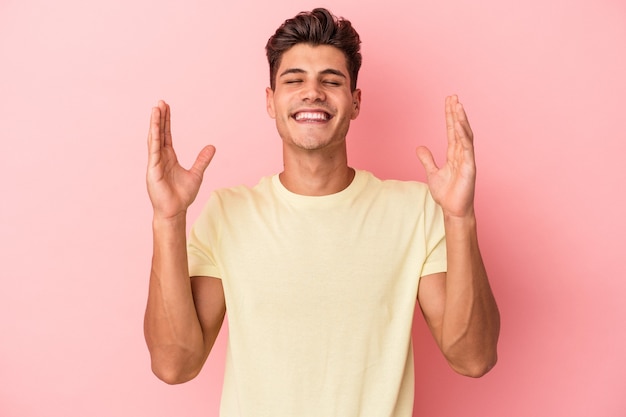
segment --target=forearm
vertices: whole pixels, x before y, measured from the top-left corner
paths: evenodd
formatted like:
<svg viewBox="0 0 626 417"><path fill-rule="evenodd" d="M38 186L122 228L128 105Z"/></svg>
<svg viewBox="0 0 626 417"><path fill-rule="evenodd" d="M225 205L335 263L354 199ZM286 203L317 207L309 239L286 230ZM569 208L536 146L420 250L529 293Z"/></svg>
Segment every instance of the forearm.
<svg viewBox="0 0 626 417"><path fill-rule="evenodd" d="M446 216L445 223L448 258L448 269L446 279L446 299L442 325L441 342L442 349L452 367L463 374L479 376L485 373L495 364L497 357L497 343L500 325L499 312L489 284L486 272L479 249L478 243L475 217L473 215L463 219Z"/></svg>
<svg viewBox="0 0 626 417"><path fill-rule="evenodd" d="M154 245L148 297L144 325L145 338L151 355L152 369L159 378L169 383L183 382L192 378L198 373L205 359L202 331L194 303L187 263L186 246L186 224L185 215L166 220L155 218L153 222Z"/></svg>

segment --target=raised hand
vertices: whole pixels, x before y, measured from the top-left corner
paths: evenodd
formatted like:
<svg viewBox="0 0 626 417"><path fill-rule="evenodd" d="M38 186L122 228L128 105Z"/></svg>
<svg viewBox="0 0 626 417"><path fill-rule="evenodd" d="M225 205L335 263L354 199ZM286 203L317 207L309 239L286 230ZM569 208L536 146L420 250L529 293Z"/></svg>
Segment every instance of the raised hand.
<svg viewBox="0 0 626 417"><path fill-rule="evenodd" d="M204 173L215 153L215 148L210 145L203 148L190 169L186 170L179 164L172 143L170 106L163 101L159 101L158 106L152 108L148 140L148 153L147 186L155 217L164 218L172 218L180 214L184 214L195 198L200 188Z"/></svg>
<svg viewBox="0 0 626 417"><path fill-rule="evenodd" d="M457 96L453 95L446 98L445 109L448 145L446 162L441 168L437 166L431 153L426 147L420 146L416 151L418 157L425 169L429 188L434 199L442 208L446 215L456 217L474 216L474 206L473 206L475 186L476 171L473 142L473 134L463 107Z"/></svg>

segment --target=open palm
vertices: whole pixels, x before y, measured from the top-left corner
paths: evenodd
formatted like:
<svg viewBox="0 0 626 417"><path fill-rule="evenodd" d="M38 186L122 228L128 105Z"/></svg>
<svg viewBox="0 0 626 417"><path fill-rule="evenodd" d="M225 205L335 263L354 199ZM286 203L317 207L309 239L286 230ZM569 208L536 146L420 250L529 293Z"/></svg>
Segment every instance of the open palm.
<svg viewBox="0 0 626 417"><path fill-rule="evenodd" d="M164 218L170 218L186 212L198 193L203 177L204 172L208 166L215 152L215 148L210 145L202 149L191 168L187 171L179 164L172 143L170 106L163 101L159 101L158 106L152 109L148 139L148 152L147 185L148 191L154 210L155 215Z"/></svg>
<svg viewBox="0 0 626 417"><path fill-rule="evenodd" d="M446 98L445 108L448 145L446 162L441 168L437 166L431 153L427 148L422 146L417 148L417 155L425 169L429 188L434 200L441 206L447 216L462 217L473 215L473 205L475 186L476 171L473 142L473 134L463 107L456 96L451 96Z"/></svg>

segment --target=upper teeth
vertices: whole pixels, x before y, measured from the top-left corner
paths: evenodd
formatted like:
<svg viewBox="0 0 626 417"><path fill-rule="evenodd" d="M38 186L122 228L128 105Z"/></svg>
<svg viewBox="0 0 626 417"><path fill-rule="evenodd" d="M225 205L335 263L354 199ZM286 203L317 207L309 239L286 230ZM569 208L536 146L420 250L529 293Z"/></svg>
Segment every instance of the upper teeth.
<svg viewBox="0 0 626 417"><path fill-rule="evenodd" d="M328 119L328 115L326 113L322 112L300 112L295 115L295 119L299 121L302 120L308 119L309 120L326 120Z"/></svg>

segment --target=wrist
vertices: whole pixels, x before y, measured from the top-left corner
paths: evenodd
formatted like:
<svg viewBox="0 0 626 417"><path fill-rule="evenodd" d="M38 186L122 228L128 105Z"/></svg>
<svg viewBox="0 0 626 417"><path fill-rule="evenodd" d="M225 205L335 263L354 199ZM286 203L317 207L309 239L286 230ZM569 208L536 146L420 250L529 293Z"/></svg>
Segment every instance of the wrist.
<svg viewBox="0 0 626 417"><path fill-rule="evenodd" d="M174 229L182 227L185 228L186 226L186 211L184 211L172 216L165 216L155 212L153 216L152 225L154 230L161 229L169 229L174 228Z"/></svg>
<svg viewBox="0 0 626 417"><path fill-rule="evenodd" d="M446 221L459 222L470 222L475 221L476 217L475 216L475 211L473 205L470 206L461 210L451 211L443 209L444 218Z"/></svg>
<svg viewBox="0 0 626 417"><path fill-rule="evenodd" d="M457 231L466 230L476 230L476 217L473 208L466 213L462 215L454 215L444 212L444 225L447 233L454 230L459 230Z"/></svg>

